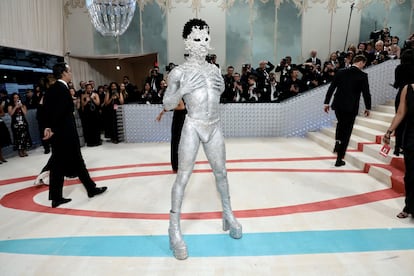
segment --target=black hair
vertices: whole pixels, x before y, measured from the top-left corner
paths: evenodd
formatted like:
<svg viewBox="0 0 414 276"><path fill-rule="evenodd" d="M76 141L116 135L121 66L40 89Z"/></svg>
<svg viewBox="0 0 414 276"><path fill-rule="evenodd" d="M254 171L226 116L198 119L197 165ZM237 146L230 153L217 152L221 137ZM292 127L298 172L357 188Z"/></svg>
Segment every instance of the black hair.
<svg viewBox="0 0 414 276"><path fill-rule="evenodd" d="M67 63L63 62L60 62L54 65L52 71L53 69L53 76L57 79L61 79L62 77L63 72L67 72L68 68L68 67Z"/></svg>
<svg viewBox="0 0 414 276"><path fill-rule="evenodd" d="M193 27L198 27L201 29L207 29L207 30L209 34L209 27L207 23L204 20L195 18L190 20L186 23L185 23L182 35L185 40L192 31Z"/></svg>
<svg viewBox="0 0 414 276"><path fill-rule="evenodd" d="M353 63L356 63L362 61L365 63L367 62L367 58L363 55L356 55L353 59Z"/></svg>
<svg viewBox="0 0 414 276"><path fill-rule="evenodd" d="M401 55L401 64L414 64L414 49L406 49Z"/></svg>

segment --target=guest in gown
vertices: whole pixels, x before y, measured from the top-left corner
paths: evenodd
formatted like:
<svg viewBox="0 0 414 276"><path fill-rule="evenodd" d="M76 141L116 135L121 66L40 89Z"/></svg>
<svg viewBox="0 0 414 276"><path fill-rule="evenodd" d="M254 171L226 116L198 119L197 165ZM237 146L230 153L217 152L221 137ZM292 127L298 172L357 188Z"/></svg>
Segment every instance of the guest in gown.
<svg viewBox="0 0 414 276"><path fill-rule="evenodd" d="M405 172L404 178L405 192L405 205L402 211L396 216L402 219L410 216L414 218L414 83L403 86L401 93L400 102L396 113L389 128L383 137L384 144L389 144L391 135L397 128L405 118L403 141L404 154Z"/></svg>
<svg viewBox="0 0 414 276"><path fill-rule="evenodd" d="M100 104L99 95L93 90L93 85L88 83L85 87L85 93L81 95L82 122L85 141L88 147L92 147L101 145L100 130Z"/></svg>
<svg viewBox="0 0 414 276"><path fill-rule="evenodd" d="M11 127L13 135L14 145L14 149L18 151L19 156L22 157L28 156L27 151L32 145L32 141L30 136L28 123L26 119L27 109L25 105L21 102L19 94L13 92L12 99L11 103L8 108L8 112L11 117Z"/></svg>
<svg viewBox="0 0 414 276"><path fill-rule="evenodd" d="M112 82L109 86L110 90L105 96L105 119L104 123L106 131L106 137L110 138L111 142L116 144L119 142L118 137L117 111L119 106L124 104L124 95L120 89L119 85L115 82Z"/></svg>

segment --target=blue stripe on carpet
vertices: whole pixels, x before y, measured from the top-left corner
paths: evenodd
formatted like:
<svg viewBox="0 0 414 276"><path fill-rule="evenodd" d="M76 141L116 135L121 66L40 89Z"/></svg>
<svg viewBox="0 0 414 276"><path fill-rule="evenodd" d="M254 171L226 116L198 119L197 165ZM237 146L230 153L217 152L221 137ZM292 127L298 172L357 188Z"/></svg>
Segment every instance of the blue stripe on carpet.
<svg viewBox="0 0 414 276"><path fill-rule="evenodd" d="M371 229L349 230L306 231L296 232L252 233L244 234L241 240L232 239L226 234L216 234L184 235L190 257L242 256L262 256L308 254L358 252L400 250L414 250L414 228L399 228L397 229ZM0 241L0 252L5 253L70 256L98 256L121 257L162 257L173 256L169 250L168 235L158 236L103 236L50 238L7 240Z"/></svg>

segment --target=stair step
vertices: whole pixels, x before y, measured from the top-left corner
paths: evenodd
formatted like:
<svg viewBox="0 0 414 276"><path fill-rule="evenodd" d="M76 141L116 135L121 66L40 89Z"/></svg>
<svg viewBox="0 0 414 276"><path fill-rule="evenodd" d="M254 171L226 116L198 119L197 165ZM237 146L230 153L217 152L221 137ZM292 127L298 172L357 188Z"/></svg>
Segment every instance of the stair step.
<svg viewBox="0 0 414 276"><path fill-rule="evenodd" d="M371 111L370 114L369 118L370 118L381 121L391 123L392 120L394 116L394 114L387 113L383 112L375 111Z"/></svg>
<svg viewBox="0 0 414 276"><path fill-rule="evenodd" d="M385 133L388 129L390 125L390 123L365 117L358 116L356 119L355 123L358 125L364 126L367 127L380 131L383 133Z"/></svg>
<svg viewBox="0 0 414 276"><path fill-rule="evenodd" d="M315 142L324 148L331 152L333 151L334 143L335 140L328 136L320 132L308 132L307 135L307 137L311 140Z"/></svg>
<svg viewBox="0 0 414 276"><path fill-rule="evenodd" d="M376 106L374 110L377 111L391 114L395 114L395 107L390 105L380 105Z"/></svg>
<svg viewBox="0 0 414 276"><path fill-rule="evenodd" d="M353 134L357 136L361 137L373 142L376 142L378 137L382 137L384 134L384 132L382 131L376 130L368 127L355 124L353 130Z"/></svg>
<svg viewBox="0 0 414 276"><path fill-rule="evenodd" d="M395 137L391 137L391 152L385 157L380 154L382 146L382 138L384 134L388 129L391 122L395 115L394 100L389 100L383 105L377 106L371 113L369 117L358 116L356 119L349 145L345 158L346 162L367 173L385 185L400 193L404 193L404 179L405 167L402 157L397 157L393 155L393 150L395 146ZM326 149L330 152L332 152L335 142L336 125L322 129L318 132L309 132L307 137Z"/></svg>

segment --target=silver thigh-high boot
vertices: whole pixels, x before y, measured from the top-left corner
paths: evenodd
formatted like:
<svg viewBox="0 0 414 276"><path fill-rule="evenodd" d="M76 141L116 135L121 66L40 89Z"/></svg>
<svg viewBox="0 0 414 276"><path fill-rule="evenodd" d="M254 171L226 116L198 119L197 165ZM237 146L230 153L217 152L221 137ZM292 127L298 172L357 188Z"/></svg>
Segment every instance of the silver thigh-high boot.
<svg viewBox="0 0 414 276"><path fill-rule="evenodd" d="M187 258L188 256L187 247L183 239L182 238L180 226L180 213L177 213L170 211L170 222L168 231L169 233L169 238L170 248L173 252L175 258L179 260L183 260Z"/></svg>
<svg viewBox="0 0 414 276"><path fill-rule="evenodd" d="M216 170L215 174L217 183L217 188L221 196L223 211L222 220L223 218L223 230L225 231L230 230L229 234L233 239L238 239L242 237L242 226L237 220L234 216L232 210L230 200L229 192L229 188L227 180L227 175L226 170L218 172Z"/></svg>
<svg viewBox="0 0 414 276"><path fill-rule="evenodd" d="M229 232L230 236L235 239L240 239L242 236L242 226L237 220L234 216L231 208L230 201L230 197L226 197L228 198L222 198L223 212L222 221L223 219L223 231L231 230Z"/></svg>

